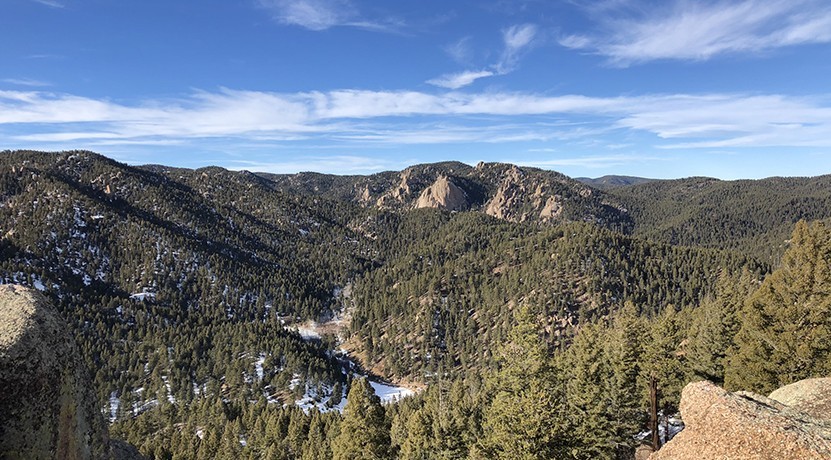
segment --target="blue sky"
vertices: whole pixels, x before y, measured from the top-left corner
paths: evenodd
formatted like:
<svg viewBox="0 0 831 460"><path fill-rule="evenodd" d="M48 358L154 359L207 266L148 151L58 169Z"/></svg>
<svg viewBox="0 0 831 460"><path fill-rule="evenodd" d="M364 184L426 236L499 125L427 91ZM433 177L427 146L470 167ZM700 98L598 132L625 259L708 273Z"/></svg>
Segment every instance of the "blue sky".
<svg viewBox="0 0 831 460"><path fill-rule="evenodd" d="M831 174L831 4L826 0L533 0L421 1L309 0L2 0L0 14L0 149L89 149L132 164L155 163L188 167L218 165L233 169L276 172L316 171L351 175L399 169L412 164L447 160L508 162L557 170L574 177L622 174L664 178L704 175L728 179Z"/></svg>

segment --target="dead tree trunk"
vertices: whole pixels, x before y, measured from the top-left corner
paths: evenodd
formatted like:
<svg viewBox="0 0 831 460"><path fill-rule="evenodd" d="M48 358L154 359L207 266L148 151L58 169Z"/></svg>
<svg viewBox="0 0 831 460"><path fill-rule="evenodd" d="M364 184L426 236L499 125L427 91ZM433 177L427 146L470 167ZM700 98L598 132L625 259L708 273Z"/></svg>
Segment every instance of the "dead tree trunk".
<svg viewBox="0 0 831 460"><path fill-rule="evenodd" d="M660 440L658 426L658 397L657 380L653 375L650 380L650 427L653 451L656 451L660 449Z"/></svg>

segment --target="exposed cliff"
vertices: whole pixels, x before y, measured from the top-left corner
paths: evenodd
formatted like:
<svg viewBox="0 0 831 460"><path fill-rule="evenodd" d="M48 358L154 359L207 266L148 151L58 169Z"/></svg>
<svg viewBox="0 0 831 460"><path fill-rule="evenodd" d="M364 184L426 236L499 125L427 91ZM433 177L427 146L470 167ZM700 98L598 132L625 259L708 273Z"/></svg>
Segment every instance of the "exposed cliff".
<svg viewBox="0 0 831 460"><path fill-rule="evenodd" d="M486 214L502 219L517 222L536 221L545 222L557 220L563 211L567 198L553 190L555 182L549 177L529 174L515 166L504 170L496 192L486 204L485 209ZM592 192L588 187L581 187L576 183L568 185L575 187L574 191L584 198L591 196Z"/></svg>
<svg viewBox="0 0 831 460"><path fill-rule="evenodd" d="M455 184L446 176L440 176L431 186L425 189L420 195L415 205L416 208L438 208L459 211L467 209L469 205L465 192Z"/></svg>
<svg viewBox="0 0 831 460"><path fill-rule="evenodd" d="M20 286L0 284L0 393L0 458L17 459L95 459L108 457L108 439L106 427L100 411L96 409L94 394L73 340L69 335L67 327L55 311L38 292Z"/></svg>

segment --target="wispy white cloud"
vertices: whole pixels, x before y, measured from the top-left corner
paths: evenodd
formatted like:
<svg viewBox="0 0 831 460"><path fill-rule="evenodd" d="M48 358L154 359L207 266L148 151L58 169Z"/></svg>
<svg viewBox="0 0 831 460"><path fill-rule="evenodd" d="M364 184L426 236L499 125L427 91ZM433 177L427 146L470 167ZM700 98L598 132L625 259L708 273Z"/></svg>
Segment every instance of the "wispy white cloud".
<svg viewBox="0 0 831 460"><path fill-rule="evenodd" d="M471 44L471 36L465 36L458 40L450 43L446 45L442 48L453 60L459 64L466 65L470 63L473 56L473 52Z"/></svg>
<svg viewBox="0 0 831 460"><path fill-rule="evenodd" d="M9 84L20 86L37 87L43 87L50 86L52 85L48 82L40 80L25 78L6 78L1 81Z"/></svg>
<svg viewBox="0 0 831 460"><path fill-rule="evenodd" d="M524 24L520 25L515 25L508 28L503 31L503 39L507 53L515 53L530 45L533 41L537 33L537 27L533 24Z"/></svg>
<svg viewBox="0 0 831 460"><path fill-rule="evenodd" d="M502 31L503 48L498 61L485 69L477 70L468 70L459 72L444 74L440 76L426 81L429 84L450 89L458 89L469 85L480 79L497 75L505 75L514 71L520 56L533 45L539 29L533 24L521 24L512 26ZM455 54L460 54L464 51L458 48L467 46L467 41L461 41L451 45L450 50Z"/></svg>
<svg viewBox="0 0 831 460"><path fill-rule="evenodd" d="M458 89L470 85L478 79L493 76L495 72L488 70L482 70L478 71L466 71L442 75L436 78L428 80L427 83L439 87L451 89Z"/></svg>
<svg viewBox="0 0 831 460"><path fill-rule="evenodd" d="M50 54L46 53L48 54L32 54L25 57L27 59L38 59L36 60L42 59L49 60L47 59L58 60L65 59L65 56L54 54Z"/></svg>
<svg viewBox="0 0 831 460"><path fill-rule="evenodd" d="M132 105L59 93L36 91L0 91L0 128L6 141L21 143L145 142L150 143L223 139L228 142L285 143L308 141L340 145L381 143L391 145L467 142L568 142L609 138L607 144L617 144L625 133L639 134L651 148L831 147L831 98L820 96L793 97L782 95L715 94L697 95L680 94L603 97L576 95L552 96L526 93L488 92L483 93L345 90L288 94L224 89L216 92L197 92L177 101L147 101Z"/></svg>
<svg viewBox="0 0 831 460"><path fill-rule="evenodd" d="M291 25L297 25L312 30L324 30L350 21L354 18L355 13L351 4L343 0L259 0L262 6L268 8L281 23Z"/></svg>
<svg viewBox="0 0 831 460"><path fill-rule="evenodd" d="M247 170L280 174L295 173L299 171L310 171L335 174L362 174L370 171L372 172L386 170L401 169L409 165L397 162L393 162L375 157L351 155L332 155L328 156L304 156L295 160L274 162L264 161L233 161L229 169L236 170Z"/></svg>
<svg viewBox="0 0 831 460"><path fill-rule="evenodd" d="M612 65L623 66L655 60L706 60L719 55L742 53L760 53L783 47L806 44L831 42L831 4L823 0L749 0L731 1L723 0L700 2L685 0L674 0L670 2L651 3L648 7L639 2L618 2L602 10L593 9L592 13L599 26L598 33L565 36L559 41L564 47L585 50L605 56Z"/></svg>
<svg viewBox="0 0 831 460"><path fill-rule="evenodd" d="M60 2L56 0L32 0L30 1L54 8L63 8L65 7L64 3Z"/></svg>
<svg viewBox="0 0 831 460"><path fill-rule="evenodd" d="M509 27L503 31L503 35L504 49L499 62L495 66L496 71L501 74L505 74L513 71L521 54L533 45L538 33L538 29L536 25L532 24L523 24Z"/></svg>
<svg viewBox="0 0 831 460"><path fill-rule="evenodd" d="M314 31L320 31L339 26L344 26L384 32L400 32L400 28L403 24L399 21L391 18L384 18L380 20L372 20L362 16L359 10L348 0L258 0L260 5L272 13L275 19L283 24L299 26Z"/></svg>

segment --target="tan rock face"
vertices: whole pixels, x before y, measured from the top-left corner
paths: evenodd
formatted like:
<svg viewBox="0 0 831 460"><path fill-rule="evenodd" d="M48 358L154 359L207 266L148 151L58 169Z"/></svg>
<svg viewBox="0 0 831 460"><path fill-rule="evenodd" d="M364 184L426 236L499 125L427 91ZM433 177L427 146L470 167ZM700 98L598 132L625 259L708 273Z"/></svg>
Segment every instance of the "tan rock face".
<svg viewBox="0 0 831 460"><path fill-rule="evenodd" d="M520 169L514 166L506 171L502 180L495 194L487 203L485 207L485 213L497 218L513 221L521 221L522 219L515 215L515 209L520 202L524 199L527 193L526 187L523 180L524 175Z"/></svg>
<svg viewBox="0 0 831 460"><path fill-rule="evenodd" d="M399 184L379 197L376 201L375 206L381 209L395 208L397 206L409 200L412 194L410 179L412 171L408 169L401 172Z"/></svg>
<svg viewBox="0 0 831 460"><path fill-rule="evenodd" d="M558 217L562 211L563 207L557 200L555 196L550 196L546 201L545 205L538 216L542 219L550 219Z"/></svg>
<svg viewBox="0 0 831 460"><path fill-rule="evenodd" d="M542 222L547 222L557 220L563 211L563 201L561 197L552 193L548 185L528 178L522 169L514 166L506 170L497 190L485 206L485 213L497 218L515 222L522 222L538 220Z"/></svg>
<svg viewBox="0 0 831 460"><path fill-rule="evenodd" d="M423 190L416 203L415 208L440 208L459 211L467 209L469 205L465 192L457 186L446 176L440 176L431 186Z"/></svg>
<svg viewBox="0 0 831 460"><path fill-rule="evenodd" d="M0 285L0 415L0 458L21 459L48 458L71 459L108 458L107 430L102 416L96 407L94 394L74 342L68 333L66 325L55 311L38 292L20 286Z"/></svg>
<svg viewBox="0 0 831 460"><path fill-rule="evenodd" d="M831 421L831 378L815 378L813 379L806 379L780 388L769 395L769 398L818 419L825 419Z"/></svg>
<svg viewBox="0 0 831 460"><path fill-rule="evenodd" d="M650 456L649 460L750 459L831 459L831 422L814 418L796 409L764 396L744 392L730 393L709 382L703 381L689 384L683 391L680 408L686 427L661 449Z"/></svg>

